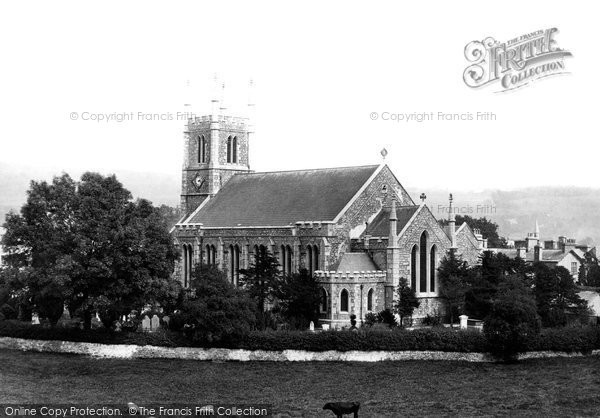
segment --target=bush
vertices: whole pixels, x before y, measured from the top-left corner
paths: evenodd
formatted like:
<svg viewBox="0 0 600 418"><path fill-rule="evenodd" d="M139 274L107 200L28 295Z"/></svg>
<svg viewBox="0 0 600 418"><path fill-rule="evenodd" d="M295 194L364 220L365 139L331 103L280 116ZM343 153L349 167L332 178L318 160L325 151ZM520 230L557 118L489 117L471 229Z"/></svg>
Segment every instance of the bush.
<svg viewBox="0 0 600 418"><path fill-rule="evenodd" d="M526 295L520 295L515 292L507 292L492 303L491 311L484 323L484 333L489 342L490 352L498 358L508 362L515 361L519 353L527 351L528 343L535 340L540 333L541 323L536 308L535 301Z"/></svg>
<svg viewBox="0 0 600 418"><path fill-rule="evenodd" d="M373 326L374 324L378 322L378 317L375 313L371 312L370 312L366 314L364 320L364 324L369 327Z"/></svg>
<svg viewBox="0 0 600 418"><path fill-rule="evenodd" d="M431 315L427 314L422 323L426 326L431 326L435 327L442 326L442 319L440 315Z"/></svg>
<svg viewBox="0 0 600 418"><path fill-rule="evenodd" d="M190 342L184 338L181 334L169 332L161 331L151 333L125 332L115 332L104 328L100 328L95 330L84 330L76 328L67 328L59 326L52 328L32 324L15 320L8 320L4 321L0 321L0 336L17 338L47 340L51 340L113 344L120 344L151 345L171 347L184 346L191 346Z"/></svg>
<svg viewBox="0 0 600 418"><path fill-rule="evenodd" d="M10 305L6 303L1 306L0 307L0 312L6 320L7 319L16 319L17 317L17 311Z"/></svg>
<svg viewBox="0 0 600 418"><path fill-rule="evenodd" d="M236 288L227 280L222 272L211 270L205 272L199 271L192 283L195 294L189 296L188 300L184 301L181 308L181 312L173 315L171 330L184 330L186 335L194 342L198 344L233 344L238 341L254 327L256 320L254 303L243 290Z"/></svg>
<svg viewBox="0 0 600 418"><path fill-rule="evenodd" d="M381 310L378 314L378 321L376 322L380 322L386 324L391 327L396 327L397 325L395 314L389 309Z"/></svg>
<svg viewBox="0 0 600 418"><path fill-rule="evenodd" d="M410 331L400 329L372 330L363 329L358 332L342 331L309 332L299 331L251 331L237 341L225 340L209 342L196 339L188 339L180 332L162 330L152 333L130 332L116 332L104 329L86 330L59 327L49 328L14 320L0 321L0 336L29 339L70 341L112 344L122 344L149 345L171 347L216 347L279 351L287 349L293 349L313 351L325 351L329 350L348 351L353 350L366 351L370 350L472 352L487 352L493 350L483 333L471 330L460 330L445 328L418 329ZM578 328L566 327L554 329L544 329L539 336L529 336L525 342L524 351L548 351L589 353L593 350L600 349L600 327L584 327Z"/></svg>
<svg viewBox="0 0 600 418"><path fill-rule="evenodd" d="M588 326L584 327L573 327L553 328L543 329L538 338L532 339L528 342L527 351L546 351L569 352L567 353L578 352L588 354L593 350L600 349L600 327Z"/></svg>
<svg viewBox="0 0 600 418"><path fill-rule="evenodd" d="M343 351L349 351L353 350L364 351L376 350L401 351L411 350L420 351L473 352L484 352L486 348L486 340L481 333L474 331L460 331L443 328L408 331L397 328L392 331L368 331L362 330L358 332L344 331L326 331L317 333L297 332L292 331L264 332L255 331L248 334L241 343L240 348L251 350L263 350L280 351L288 349L315 351L319 352L332 350Z"/></svg>

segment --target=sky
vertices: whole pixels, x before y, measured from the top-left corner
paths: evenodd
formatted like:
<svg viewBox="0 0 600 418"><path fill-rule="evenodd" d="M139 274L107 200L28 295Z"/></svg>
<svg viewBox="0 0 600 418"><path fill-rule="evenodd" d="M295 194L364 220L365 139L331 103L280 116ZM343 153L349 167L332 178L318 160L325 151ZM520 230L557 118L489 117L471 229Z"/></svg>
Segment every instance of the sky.
<svg viewBox="0 0 600 418"><path fill-rule="evenodd" d="M159 2L151 1L45 2L3 2L0 6L0 162L62 170L133 171L178 174L181 168L185 118L177 115L190 109L199 116L209 111L214 74L225 84L225 102L229 113L244 115L249 95L248 81L254 80L256 134L251 148L251 169L262 171L374 164L382 163L381 148L387 149L386 162L405 186L457 190L509 189L548 185L597 187L598 55L594 33L597 14L592 3L570 7L569 3L548 1L458 2L356 2L350 1L304 2ZM538 80L526 88L499 94L489 88L473 89L465 85L462 74L468 64L463 52L467 43L491 36L502 42L541 29L556 27L559 31L555 37L558 46L573 53L565 62L567 74ZM492 112L496 120L438 120L415 122L384 120L394 114L424 113L458 114ZM90 120L109 114L133 114L132 120ZM172 120L148 120L153 113Z"/></svg>

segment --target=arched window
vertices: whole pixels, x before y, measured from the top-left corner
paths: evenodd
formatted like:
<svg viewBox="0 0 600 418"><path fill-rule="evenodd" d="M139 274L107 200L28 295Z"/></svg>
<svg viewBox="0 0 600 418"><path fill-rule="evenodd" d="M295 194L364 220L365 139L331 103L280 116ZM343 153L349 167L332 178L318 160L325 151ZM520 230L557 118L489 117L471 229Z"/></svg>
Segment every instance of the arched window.
<svg viewBox="0 0 600 418"><path fill-rule="evenodd" d="M373 310L373 306L374 290L372 289L370 289L367 294L367 311L371 311Z"/></svg>
<svg viewBox="0 0 600 418"><path fill-rule="evenodd" d="M292 249L288 244L285 248L285 264L286 268L285 273L287 274L291 274L292 272L292 255L293 257Z"/></svg>
<svg viewBox="0 0 600 418"><path fill-rule="evenodd" d="M237 137L235 136L233 137L232 146L232 158L231 162L236 163L237 163Z"/></svg>
<svg viewBox="0 0 600 418"><path fill-rule="evenodd" d="M204 135L202 135L198 137L198 163L206 163L207 161L207 143L205 138Z"/></svg>
<svg viewBox="0 0 600 418"><path fill-rule="evenodd" d="M319 247L316 245L310 245L310 243L307 247L307 262L306 267L308 271L311 276L313 275L315 271L319 270Z"/></svg>
<svg viewBox="0 0 600 418"><path fill-rule="evenodd" d="M182 247L182 278L183 286L187 288L190 284L193 265L193 246L190 244L184 244Z"/></svg>
<svg viewBox="0 0 600 418"><path fill-rule="evenodd" d="M286 272L285 265L285 246L283 245L281 245L279 255L279 262L282 273L286 274L284 273Z"/></svg>
<svg viewBox="0 0 600 418"><path fill-rule="evenodd" d="M430 276L430 287L429 291L431 292L435 292L436 290L436 283L435 285L437 271L436 270L436 265L437 249L435 245L433 245L430 251L430 270L429 268Z"/></svg>
<svg viewBox="0 0 600 418"><path fill-rule="evenodd" d="M281 249L280 262L283 274L287 275L291 274L291 250L290 246L281 245Z"/></svg>
<svg viewBox="0 0 600 418"><path fill-rule="evenodd" d="M239 258L240 250L238 245L230 245L230 279L232 284L237 285L239 277Z"/></svg>
<svg viewBox="0 0 600 418"><path fill-rule="evenodd" d="M423 293L427 292L427 273L428 269L427 250L427 234L425 230L421 235L419 248L420 246L419 268L420 266L419 292Z"/></svg>
<svg viewBox="0 0 600 418"><path fill-rule="evenodd" d="M184 287L187 287L187 283L188 265L187 261L188 259L187 250L188 252L187 245L183 245L182 248L182 257L181 266L182 282Z"/></svg>
<svg viewBox="0 0 600 418"><path fill-rule="evenodd" d="M328 304L328 298L327 291L323 288L321 288L320 308L320 312L325 313L327 312Z"/></svg>
<svg viewBox="0 0 600 418"><path fill-rule="evenodd" d="M254 245L253 250L253 252L252 263L256 265L256 261L257 262L259 258L264 257L267 253L267 248L263 245Z"/></svg>
<svg viewBox="0 0 600 418"><path fill-rule="evenodd" d="M340 311L343 312L348 312L349 308L349 299L348 292L345 288L341 291L340 298Z"/></svg>
<svg viewBox="0 0 600 418"><path fill-rule="evenodd" d="M227 140L227 163L232 163L233 161L233 144L234 142L232 137L230 135Z"/></svg>
<svg viewBox="0 0 600 418"><path fill-rule="evenodd" d="M215 265L216 263L216 249L214 245L206 245L206 264L209 265Z"/></svg>
<svg viewBox="0 0 600 418"><path fill-rule="evenodd" d="M411 252L411 261L410 265L411 279L411 287L413 291L416 291L417 269L417 260L418 246L414 245Z"/></svg>

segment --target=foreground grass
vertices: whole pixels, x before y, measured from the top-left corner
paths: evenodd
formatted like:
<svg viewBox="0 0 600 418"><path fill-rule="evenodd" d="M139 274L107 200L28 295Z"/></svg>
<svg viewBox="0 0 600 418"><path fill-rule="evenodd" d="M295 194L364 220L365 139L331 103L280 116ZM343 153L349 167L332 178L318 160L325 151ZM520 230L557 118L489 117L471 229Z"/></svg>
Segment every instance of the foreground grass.
<svg viewBox="0 0 600 418"><path fill-rule="evenodd" d="M124 404L131 400L139 404L206 403L236 404L261 403L273 404L275 412L293 416L333 416L330 412L321 410L323 403L340 400L361 401L361 416L486 415L527 416L600 416L600 357L527 361L513 365L455 362L429 362L419 361L372 363L226 363L168 360L131 360L97 359L79 356L0 350L0 403L111 403Z"/></svg>

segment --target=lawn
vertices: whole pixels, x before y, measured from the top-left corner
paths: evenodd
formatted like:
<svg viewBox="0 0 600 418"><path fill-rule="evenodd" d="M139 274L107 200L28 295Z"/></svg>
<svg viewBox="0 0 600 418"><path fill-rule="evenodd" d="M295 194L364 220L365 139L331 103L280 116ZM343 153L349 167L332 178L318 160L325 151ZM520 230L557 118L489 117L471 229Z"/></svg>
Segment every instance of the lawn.
<svg viewBox="0 0 600 418"><path fill-rule="evenodd" d="M325 402L347 400L362 402L360 417L384 416L460 415L553 416L600 415L600 357L537 360L511 365L457 362L427 362L421 361L370 363L228 363L170 360L131 360L97 359L79 356L0 350L0 403L111 403L124 404L130 400L139 404L207 403L236 404L273 404L275 412L284 416L334 416L330 412L320 410Z"/></svg>

